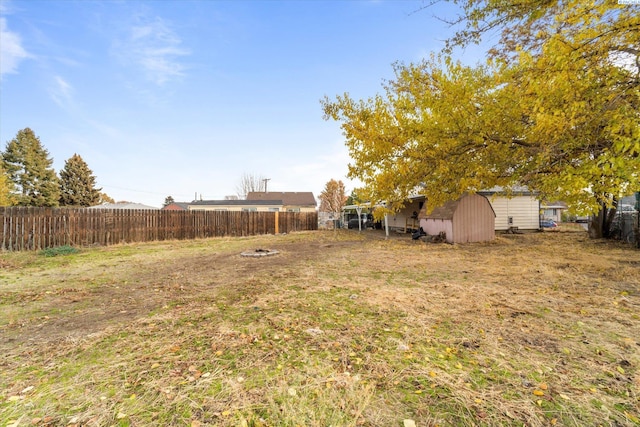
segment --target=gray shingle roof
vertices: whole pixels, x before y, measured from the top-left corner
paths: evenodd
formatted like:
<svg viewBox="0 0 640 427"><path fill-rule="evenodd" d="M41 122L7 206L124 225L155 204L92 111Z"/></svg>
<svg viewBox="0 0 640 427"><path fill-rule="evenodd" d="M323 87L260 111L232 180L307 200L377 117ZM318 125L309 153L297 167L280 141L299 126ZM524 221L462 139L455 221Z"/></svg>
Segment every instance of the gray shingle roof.
<svg viewBox="0 0 640 427"><path fill-rule="evenodd" d="M317 204L312 192L249 192L247 195L247 200L251 200L255 201L262 200L281 200L284 205L293 206L302 206L315 207Z"/></svg>
<svg viewBox="0 0 640 427"><path fill-rule="evenodd" d="M418 216L419 219L445 219L449 220L452 219L454 214L461 199L452 201L446 202L443 206L437 207L428 215L426 213L426 203L422 208Z"/></svg>
<svg viewBox="0 0 640 427"><path fill-rule="evenodd" d="M150 210L159 210L159 208L137 203L106 203L104 204L98 205L90 207L90 209L129 209Z"/></svg>
<svg viewBox="0 0 640 427"><path fill-rule="evenodd" d="M203 200L195 201L190 203L191 206L257 206L276 205L283 206L283 200L274 200L270 199L268 200Z"/></svg>

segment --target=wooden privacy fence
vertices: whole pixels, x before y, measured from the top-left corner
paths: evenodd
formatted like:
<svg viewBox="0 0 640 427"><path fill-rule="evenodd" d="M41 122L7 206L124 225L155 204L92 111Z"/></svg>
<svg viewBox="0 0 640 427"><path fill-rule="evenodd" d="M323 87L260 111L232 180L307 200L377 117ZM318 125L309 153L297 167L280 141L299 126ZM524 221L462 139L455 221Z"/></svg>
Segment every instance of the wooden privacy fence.
<svg viewBox="0 0 640 427"><path fill-rule="evenodd" d="M285 233L294 231L317 230L317 213L279 212L186 211L107 209L19 207L0 207L0 249L12 251L42 249L65 245L77 246L100 245L179 239L190 239L223 236L247 236L251 235Z"/></svg>

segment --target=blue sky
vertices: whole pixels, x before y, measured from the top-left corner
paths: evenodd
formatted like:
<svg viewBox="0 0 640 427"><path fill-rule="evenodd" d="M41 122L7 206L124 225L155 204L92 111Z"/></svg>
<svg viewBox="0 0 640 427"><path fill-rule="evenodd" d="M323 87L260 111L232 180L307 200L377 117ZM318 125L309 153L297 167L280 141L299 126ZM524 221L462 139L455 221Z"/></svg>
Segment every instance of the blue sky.
<svg viewBox="0 0 640 427"><path fill-rule="evenodd" d="M343 179L349 191L358 184L345 178L349 159L338 123L323 120L320 99L348 92L354 98L367 98L383 91L382 82L393 77L393 62L416 62L441 48L452 30L434 16L451 18L455 12L446 4L420 11L424 1L188 1L0 0L0 141L3 149L21 128L31 127L53 158L57 172L74 153L81 155L95 174L98 185L112 198L159 206L169 194L179 201L191 201L196 194L205 199L220 199L236 193L243 173L269 177L269 191L312 191L316 198L330 179ZM473 49L464 53L465 62L475 61Z"/></svg>

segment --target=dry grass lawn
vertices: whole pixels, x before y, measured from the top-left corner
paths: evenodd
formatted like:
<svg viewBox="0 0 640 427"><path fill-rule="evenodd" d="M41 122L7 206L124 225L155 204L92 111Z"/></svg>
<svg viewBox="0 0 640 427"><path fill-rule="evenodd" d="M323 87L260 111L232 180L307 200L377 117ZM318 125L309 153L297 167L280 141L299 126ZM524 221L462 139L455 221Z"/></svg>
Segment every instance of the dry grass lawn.
<svg viewBox="0 0 640 427"><path fill-rule="evenodd" d="M583 231L501 236L489 244L450 245L415 242L407 234L386 240L377 231L316 231L279 236L168 242L83 249L78 253L47 257L37 253L0 253L0 426L403 426L413 420L417 426L640 426L640 251L615 243L589 240ZM257 258L241 257L240 252L259 248L278 249L279 255Z"/></svg>

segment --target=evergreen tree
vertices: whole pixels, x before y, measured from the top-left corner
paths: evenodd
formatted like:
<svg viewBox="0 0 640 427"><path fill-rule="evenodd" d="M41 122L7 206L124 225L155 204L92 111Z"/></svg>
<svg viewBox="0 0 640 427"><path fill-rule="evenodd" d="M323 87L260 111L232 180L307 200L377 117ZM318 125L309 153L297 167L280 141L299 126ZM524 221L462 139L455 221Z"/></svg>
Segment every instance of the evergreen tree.
<svg viewBox="0 0 640 427"><path fill-rule="evenodd" d="M60 190L58 181L55 171L52 167L53 159L49 157L49 153L42 145L39 139L30 128L25 128L17 133L16 137L7 143L6 148L2 155L3 166L14 188L14 194L15 204L21 206L57 206L60 196Z"/></svg>
<svg viewBox="0 0 640 427"><path fill-rule="evenodd" d="M163 202L163 207L165 207L175 202L174 198L171 196L167 196L165 199L164 204Z"/></svg>
<svg viewBox="0 0 640 427"><path fill-rule="evenodd" d="M64 167L60 172L60 190L61 194L60 201L60 206L76 206L85 207L97 205L101 199L101 193L102 188L95 188L96 179L86 163L79 154L74 154L71 158L66 161Z"/></svg>
<svg viewBox="0 0 640 427"><path fill-rule="evenodd" d="M13 185L8 176L8 175L4 169L2 162L0 162L0 206L12 206L12 189Z"/></svg>

